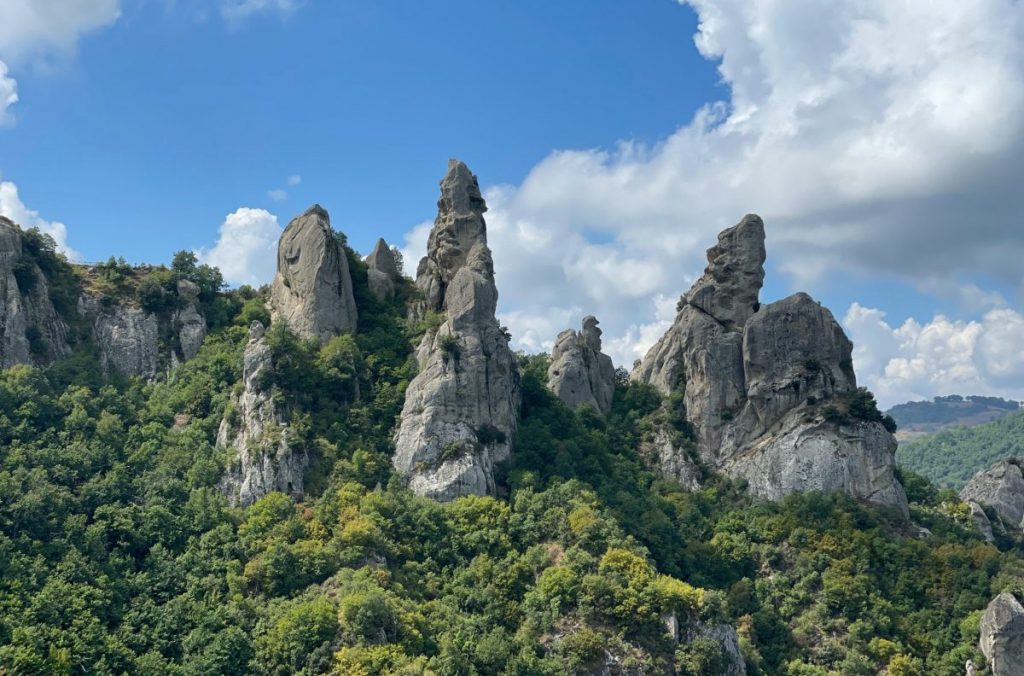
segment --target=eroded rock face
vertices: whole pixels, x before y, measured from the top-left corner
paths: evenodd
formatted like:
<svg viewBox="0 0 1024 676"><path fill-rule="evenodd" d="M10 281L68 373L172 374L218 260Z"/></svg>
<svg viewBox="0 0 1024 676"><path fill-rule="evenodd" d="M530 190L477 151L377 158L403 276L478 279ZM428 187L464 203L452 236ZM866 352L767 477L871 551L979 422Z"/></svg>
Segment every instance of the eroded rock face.
<svg viewBox="0 0 1024 676"><path fill-rule="evenodd" d="M301 499L303 492L304 471L309 461L307 452L291 438L286 407L275 402L273 387L268 381L273 365L271 349L265 340L263 324L255 320L250 327L249 338L243 357L243 391L234 399L218 430L217 446L232 449L237 453L219 485L233 505L247 506L272 491L279 491Z"/></svg>
<svg viewBox="0 0 1024 676"><path fill-rule="evenodd" d="M880 423L849 419L841 423L827 421L822 410L857 388L851 360L852 345L831 313L802 292L762 307L757 298L764 279L764 228L760 218L749 215L719 236L718 244L708 251L708 268L682 300L674 324L634 370L632 379L652 384L667 395L681 390L685 417L694 429L699 457L708 468L748 480L752 493L773 500L799 490L843 490L856 497L907 511L906 497L894 474L895 439ZM661 445L658 450L661 468L672 477L685 463L672 457L685 451Z"/></svg>
<svg viewBox="0 0 1024 676"><path fill-rule="evenodd" d="M186 361L195 357L204 341L207 331L207 325L205 319L198 310L199 287L189 280L180 280L177 284L177 294L185 305L176 312L173 319L178 338L178 351L174 356L174 361Z"/></svg>
<svg viewBox="0 0 1024 676"><path fill-rule="evenodd" d="M417 351L419 371L408 388L398 430L393 464L415 493L444 501L467 494L486 494L494 491L493 466L508 457L519 408L519 383L515 360L508 346L508 339L495 318L497 298L491 254L487 246L483 214L486 209L476 178L464 164L453 159L441 184L439 212L428 241L427 254L419 264L416 283L426 299L422 311L441 313L444 319L438 329L426 331Z"/></svg>
<svg viewBox="0 0 1024 676"><path fill-rule="evenodd" d="M961 499L968 503L974 502L984 507L989 507L994 510L1004 530L1008 529L1016 532L1024 529L1024 475L1019 465L1008 460L998 462L991 467L976 474L960 492Z"/></svg>
<svg viewBox="0 0 1024 676"><path fill-rule="evenodd" d="M378 239L373 251L367 256L366 261L368 268L368 283L370 291L377 299L382 300L393 297L395 293L397 281L401 276L401 272L394 254L384 239Z"/></svg>
<svg viewBox="0 0 1024 676"><path fill-rule="evenodd" d="M552 360L548 372L548 388L573 410L581 405L588 405L603 413L607 413L611 408L615 387L615 371L611 358L601 352L601 333L596 317L588 316L583 319L582 331L567 330L559 334L552 352Z"/></svg>
<svg viewBox="0 0 1024 676"><path fill-rule="evenodd" d="M327 212L317 204L289 223L279 240L277 270L271 289L271 310L273 321L283 321L299 336L325 341L341 333L355 330L358 318L348 261L344 248L331 228Z"/></svg>
<svg viewBox="0 0 1024 676"><path fill-rule="evenodd" d="M980 647L988 662L993 676L1024 676L1024 608L1011 593L1001 593L989 604L981 619L980 636Z"/></svg>
<svg viewBox="0 0 1024 676"><path fill-rule="evenodd" d="M980 504L970 499L967 503L970 510L972 519L978 531L988 543L994 543L995 540L991 522L983 508Z"/></svg>
<svg viewBox="0 0 1024 676"><path fill-rule="evenodd" d="M69 327L55 309L50 299L48 282L43 272L25 250L23 236L19 228L10 220L0 216L0 366L5 368L18 364L41 364L48 363L70 354Z"/></svg>
<svg viewBox="0 0 1024 676"><path fill-rule="evenodd" d="M115 373L125 376L136 376L146 379L153 379L158 372L160 352L159 337L159 319L155 314L146 312L138 307L122 305L106 305L96 297L84 295L79 298L78 312L91 323L93 337L100 354L101 365L105 374L110 375Z"/></svg>

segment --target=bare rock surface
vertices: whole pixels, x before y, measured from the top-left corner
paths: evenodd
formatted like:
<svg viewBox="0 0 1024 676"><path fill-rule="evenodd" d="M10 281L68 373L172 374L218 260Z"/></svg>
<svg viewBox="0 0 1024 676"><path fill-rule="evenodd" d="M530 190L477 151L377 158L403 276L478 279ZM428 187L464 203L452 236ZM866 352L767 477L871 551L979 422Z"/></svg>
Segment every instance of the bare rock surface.
<svg viewBox="0 0 1024 676"><path fill-rule="evenodd" d="M991 601L981 618L980 631L980 648L988 661L992 676L1024 676L1024 608L1012 594L1004 592Z"/></svg>
<svg viewBox="0 0 1024 676"><path fill-rule="evenodd" d="M91 325L93 338L99 351L101 365L106 375L136 376L146 379L153 379L158 373L160 358L160 324L157 316L138 307L117 304L108 305L99 298L83 294L79 300L78 308L79 314L88 320Z"/></svg>
<svg viewBox="0 0 1024 676"><path fill-rule="evenodd" d="M174 327L178 336L178 353L174 355L176 360L185 361L195 358L207 334L207 325L205 319L199 311L198 303L199 287L189 280L180 280L177 284L177 291L179 298L185 305L174 314Z"/></svg>
<svg viewBox="0 0 1024 676"><path fill-rule="evenodd" d="M596 317L588 316L583 319L581 331L566 330L560 333L553 348L551 364L548 370L548 388L573 410L582 405L588 405L603 413L607 413L611 408L615 387L615 371L611 358L601 352L601 332Z"/></svg>
<svg viewBox="0 0 1024 676"><path fill-rule="evenodd" d="M337 334L356 330L358 318L348 261L344 248L331 228L328 213L318 205L314 205L301 215L292 220L282 234L278 247L277 270L271 289L271 311L273 321L284 321L298 336L326 341Z"/></svg>
<svg viewBox="0 0 1024 676"><path fill-rule="evenodd" d="M693 427L699 459L709 468L748 481L752 493L772 500L802 490L842 490L858 498L908 511L905 494L894 474L895 438L878 422L846 418L841 422L824 415L825 406L844 406L843 398L857 387L852 365L852 345L831 313L803 292L762 307L758 299L764 277L765 237L762 219L749 214L739 223L720 234L717 245L708 251L708 265L703 275L682 298L672 327L633 370L632 379L652 384L666 395L682 392L682 413ZM673 458L673 452L662 443L658 453L662 469L672 477L690 461Z"/></svg>
<svg viewBox="0 0 1024 676"><path fill-rule="evenodd" d="M966 502L973 502L985 507L990 507L995 513L1003 528L1019 533L1024 527L1024 474L1018 464L1009 460L1002 460L987 469L978 472L960 492L960 498Z"/></svg>
<svg viewBox="0 0 1024 676"><path fill-rule="evenodd" d="M69 327L59 315L50 299L48 282L43 272L25 249L23 235L19 227L6 218L0 216L0 367L4 368L18 364L41 364L48 363L70 354Z"/></svg>
<svg viewBox="0 0 1024 676"><path fill-rule="evenodd" d="M402 274L393 251L384 239L378 239L373 251L367 256L366 261L368 268L368 283L370 291L377 299L382 300L392 297L395 293L397 281Z"/></svg>
<svg viewBox="0 0 1024 676"><path fill-rule="evenodd" d="M219 428L217 440L218 447L233 449L234 456L220 484L221 489L233 505L247 506L270 492L279 491L297 498L302 498L304 473L309 461L307 452L291 439L286 408L275 401L273 386L268 382L273 366L272 352L266 340L262 323L254 321L250 327L249 338L243 357L243 391L235 397Z"/></svg>
<svg viewBox="0 0 1024 676"><path fill-rule="evenodd" d="M486 243L485 207L476 178L463 163L452 159L442 183L438 215L428 241L427 255L419 263L416 284L425 297L419 314L433 313L443 318L439 326L425 333L417 351L418 373L408 387L396 437L393 464L415 493L446 502L462 495L493 493L495 465L509 456L519 408L519 380L514 357L508 346L508 337L495 318L497 297L491 253Z"/></svg>

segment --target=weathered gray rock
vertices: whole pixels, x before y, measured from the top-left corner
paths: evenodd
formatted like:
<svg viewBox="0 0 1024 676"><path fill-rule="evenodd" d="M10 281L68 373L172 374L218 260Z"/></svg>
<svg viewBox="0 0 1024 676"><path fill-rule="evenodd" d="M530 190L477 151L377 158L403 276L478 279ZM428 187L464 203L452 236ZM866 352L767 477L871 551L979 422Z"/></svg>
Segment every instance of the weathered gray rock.
<svg viewBox="0 0 1024 676"><path fill-rule="evenodd" d="M497 298L491 254L487 246L483 214L486 209L476 179L464 164L452 159L442 183L438 215L428 242L427 254L420 263L416 283L425 296L423 311L440 312L445 317L440 327L425 334L417 351L419 371L408 387L398 430L393 464L415 493L444 501L463 495L492 493L494 489L493 467L509 456L519 408L519 380L514 358L508 347L508 339L495 318Z"/></svg>
<svg viewBox="0 0 1024 676"><path fill-rule="evenodd" d="M140 308L126 305L107 305L101 299L83 294L79 299L78 312L91 323L92 335L100 354L101 365L105 374L110 375L136 376L146 379L153 379L158 372L160 357L159 332L159 319L155 314L146 312Z"/></svg>
<svg viewBox="0 0 1024 676"><path fill-rule="evenodd" d="M277 271L271 287L271 310L273 321L283 321L299 336L325 341L338 334L356 329L358 316L354 298L348 261L344 248L331 228L327 212L317 204L289 223L279 240Z"/></svg>
<svg viewBox="0 0 1024 676"><path fill-rule="evenodd" d="M198 309L199 287L189 280L180 280L177 284L177 291L179 298L185 305L174 314L174 327L178 336L178 353L173 355L173 361L186 361L195 357L204 341L207 331L206 321Z"/></svg>
<svg viewBox="0 0 1024 676"><path fill-rule="evenodd" d="M243 391L235 397L219 428L217 442L218 447L234 449L234 457L219 485L232 504L246 506L273 491L286 493L296 498L302 498L304 473L309 461L307 451L292 437L287 409L275 401L273 384L268 382L273 368L272 352L265 338L263 324L255 320L250 327L249 339L243 356Z"/></svg>
<svg viewBox="0 0 1024 676"><path fill-rule="evenodd" d="M583 319L581 331L566 330L559 334L552 352L552 359L548 371L548 388L573 410L581 405L588 405L605 414L610 410L615 389L615 371L611 358L601 352L601 333L596 317L588 316Z"/></svg>
<svg viewBox="0 0 1024 676"><path fill-rule="evenodd" d="M765 275L763 267L766 258L764 225L759 216L747 215L738 224L720 232L717 245L707 251L708 265L703 276L697 281L686 295L686 302L713 317L728 331L741 326L757 311L759 294Z"/></svg>
<svg viewBox="0 0 1024 676"><path fill-rule="evenodd" d="M0 216L0 366L5 368L17 364L45 364L70 354L69 327L55 309L49 295L49 284L43 272L25 249L21 229L8 219Z"/></svg>
<svg viewBox="0 0 1024 676"><path fill-rule="evenodd" d="M719 644L728 663L723 669L716 673L720 676L746 676L747 672L745 659L743 658L736 629L732 626L727 624L709 624L701 622L697 622L690 625L686 634L686 641L690 642L696 639L709 639Z"/></svg>
<svg viewBox="0 0 1024 676"><path fill-rule="evenodd" d="M985 470L979 471L960 492L960 498L966 502L975 502L982 506L989 507L994 510L1003 528L1018 532L1024 529L1024 475L1019 465L1009 460L1002 460Z"/></svg>
<svg viewBox="0 0 1024 676"><path fill-rule="evenodd" d="M653 431L651 438L640 442L639 450L641 457L659 467L665 476L675 480L686 490L695 491L701 489L703 473L700 465L696 459L690 457L690 452L685 446L675 444L669 430L664 428L658 428Z"/></svg>
<svg viewBox="0 0 1024 676"><path fill-rule="evenodd" d="M699 458L708 468L747 480L753 493L773 500L801 490L843 490L855 497L908 511L905 495L894 474L895 438L879 423L852 419L840 424L824 420L823 406L842 403L843 396L857 388L851 360L852 345L831 313L806 294L799 293L767 306L759 305L758 294L764 279L764 226L757 216L748 216L721 234L717 245L708 252L709 267L682 300L674 324L633 371L632 379L652 384L665 394L682 391L682 413L694 429ZM658 449L659 464L668 476L690 477L679 470L692 461L673 457L674 451L662 443Z"/></svg>
<svg viewBox="0 0 1024 676"><path fill-rule="evenodd" d="M401 274L395 255L384 239L378 239L373 251L367 256L366 261L368 268L368 283L370 291L378 300L382 300L393 297L396 290L396 286Z"/></svg>
<svg viewBox="0 0 1024 676"><path fill-rule="evenodd" d="M970 509L972 519L978 531L988 543L993 543L995 540L991 522L986 513L981 505L973 500L968 500L967 504Z"/></svg>
<svg viewBox="0 0 1024 676"><path fill-rule="evenodd" d="M1004 592L998 595L988 606L981 619L980 636L980 649L988 661L993 676L1024 676L1024 608L1012 594Z"/></svg>

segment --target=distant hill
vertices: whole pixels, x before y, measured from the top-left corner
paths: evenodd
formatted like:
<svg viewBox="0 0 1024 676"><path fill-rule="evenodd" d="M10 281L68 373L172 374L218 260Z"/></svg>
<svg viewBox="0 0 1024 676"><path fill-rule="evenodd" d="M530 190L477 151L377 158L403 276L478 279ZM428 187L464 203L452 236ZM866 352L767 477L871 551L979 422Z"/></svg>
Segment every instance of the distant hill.
<svg viewBox="0 0 1024 676"><path fill-rule="evenodd" d="M886 412L895 419L899 427L896 437L902 442L907 441L944 430L959 427L970 427L992 421L1020 409L1020 402L995 397L950 395L942 397L936 397L931 401L909 402L895 406Z"/></svg>
<svg viewBox="0 0 1024 676"><path fill-rule="evenodd" d="M959 489L978 471L1004 458L1024 455L1024 410L1017 410L990 422L970 427L957 427L906 442L901 442L896 454L897 462L901 467L923 475L938 484Z"/></svg>

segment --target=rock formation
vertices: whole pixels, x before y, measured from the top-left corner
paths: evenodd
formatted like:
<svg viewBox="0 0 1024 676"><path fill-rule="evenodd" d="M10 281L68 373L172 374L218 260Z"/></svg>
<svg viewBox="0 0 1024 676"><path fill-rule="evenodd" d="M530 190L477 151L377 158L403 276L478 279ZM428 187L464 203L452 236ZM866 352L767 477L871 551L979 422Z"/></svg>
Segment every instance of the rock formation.
<svg viewBox="0 0 1024 676"><path fill-rule="evenodd" d="M0 368L20 364L47 363L70 354L69 327L57 312L50 298L48 280L36 261L27 249L22 231L10 220L0 216Z"/></svg>
<svg viewBox="0 0 1024 676"><path fill-rule="evenodd" d="M983 508L980 504L970 499L967 503L970 510L971 516L976 528L986 541L993 544L995 540L991 522Z"/></svg>
<svg viewBox="0 0 1024 676"><path fill-rule="evenodd" d="M440 327L428 329L417 350L418 373L408 387L396 437L393 464L415 493L444 501L463 495L492 493L494 489L493 466L508 457L519 408L519 377L506 335L495 318L497 297L491 253L486 243L485 206L476 178L463 163L452 159L442 183L438 215L428 240L427 254L419 263L416 284L423 294L423 313L441 313Z"/></svg>
<svg viewBox="0 0 1024 676"><path fill-rule="evenodd" d="M1024 676L1024 608L1012 594L1004 592L998 595L988 606L981 619L980 634L980 647L988 662L993 676Z"/></svg>
<svg viewBox="0 0 1024 676"><path fill-rule="evenodd" d="M327 212L317 204L292 220L282 234L278 248L277 271L272 284L270 302L273 321L284 321L298 336L325 341L343 332L354 331L357 325L357 313L348 261L344 247L331 228Z"/></svg>
<svg viewBox="0 0 1024 676"><path fill-rule="evenodd" d="M115 374L152 379L158 374L160 358L160 322L156 314L149 313L138 307L117 304L107 305L99 298L83 294L79 299L78 310L80 315L89 321L104 373L108 375Z"/></svg>
<svg viewBox="0 0 1024 676"><path fill-rule="evenodd" d="M402 274L394 253L383 239L378 239L373 251L367 256L366 261L368 268L368 283L370 291L378 300L384 300L394 296L397 283Z"/></svg>
<svg viewBox="0 0 1024 676"><path fill-rule="evenodd" d="M548 373L548 388L572 409L582 405L588 405L605 414L610 410L615 388L615 372L611 358L601 352L601 332L596 317L588 316L583 319L581 331L566 330L559 334L552 352L552 358Z"/></svg>
<svg viewBox="0 0 1024 676"><path fill-rule="evenodd" d="M296 497L302 497L304 471L308 463L308 454L290 438L287 409L275 401L271 378L273 366L271 350L265 338L263 324L255 320L251 325L243 359L243 391L235 397L219 428L217 440L218 447L234 449L235 455L220 485L232 504L246 506L273 491L280 491Z"/></svg>
<svg viewBox="0 0 1024 676"><path fill-rule="evenodd" d="M178 349L172 356L172 361L186 361L195 357L204 341L207 331L207 325L205 319L200 313L198 307L199 288L195 283L184 279L177 282L177 294L183 305L174 315L173 319L175 331L178 337Z"/></svg>
<svg viewBox="0 0 1024 676"><path fill-rule="evenodd" d="M894 475L895 438L879 423L843 415L844 395L853 394L857 387L851 359L852 345L830 312L802 292L763 307L757 299L764 277L764 227L760 218L749 214L738 224L724 231L709 251L706 272L683 297L674 324L634 370L632 379L654 385L665 395L681 390L684 416L694 428L698 458L711 469L748 481L752 493L772 500L802 490L842 490L858 498L908 511L904 492ZM684 449L671 446L655 452L667 474L672 475Z"/></svg>
<svg viewBox="0 0 1024 676"><path fill-rule="evenodd" d="M995 513L1003 529L1018 532L1024 529L1024 475L1019 465L1015 461L1003 460L986 469L978 472L960 492L960 498L969 503L975 503L983 507L990 507Z"/></svg>

